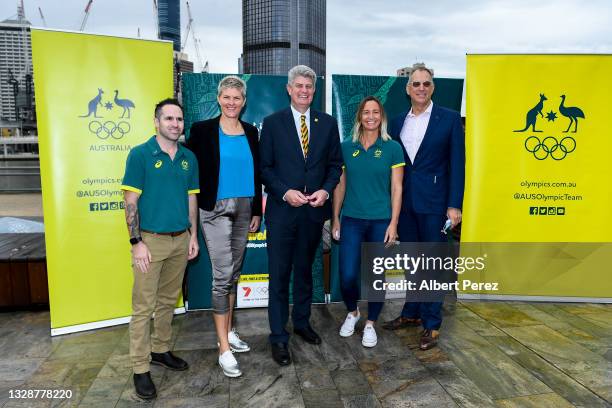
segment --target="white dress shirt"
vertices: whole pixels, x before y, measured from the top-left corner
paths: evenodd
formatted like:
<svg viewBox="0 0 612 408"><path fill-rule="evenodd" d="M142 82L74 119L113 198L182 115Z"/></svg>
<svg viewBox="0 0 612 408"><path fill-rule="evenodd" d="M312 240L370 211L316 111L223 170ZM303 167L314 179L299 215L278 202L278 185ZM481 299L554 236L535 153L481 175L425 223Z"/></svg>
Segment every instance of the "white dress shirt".
<svg viewBox="0 0 612 408"><path fill-rule="evenodd" d="M400 138L407 152L410 159L413 164L417 153L424 138L431 115L433 104L431 101L429 105L420 115L415 115L411 109L406 117L400 133Z"/></svg>
<svg viewBox="0 0 612 408"><path fill-rule="evenodd" d="M307 128L308 128L308 137L310 141L310 108L303 114L298 111L291 105L290 105L294 120L295 126L297 131L298 139L301 148L302 147L301 134L301 116L304 115Z"/></svg>

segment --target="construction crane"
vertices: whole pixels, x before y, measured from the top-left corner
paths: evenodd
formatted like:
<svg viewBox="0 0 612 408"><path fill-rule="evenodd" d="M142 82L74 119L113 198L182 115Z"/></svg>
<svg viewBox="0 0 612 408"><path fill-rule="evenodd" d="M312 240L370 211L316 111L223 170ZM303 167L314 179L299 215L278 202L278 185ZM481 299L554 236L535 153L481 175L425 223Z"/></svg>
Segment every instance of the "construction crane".
<svg viewBox="0 0 612 408"><path fill-rule="evenodd" d="M91 8L93 1L94 0L88 0L88 2L86 6L84 11L84 15L82 21L79 31L84 31Z"/></svg>
<svg viewBox="0 0 612 408"><path fill-rule="evenodd" d="M154 9L155 25L157 34L156 38L159 39L160 39L160 30L158 12L158 8L157 1L155 0L153 0Z"/></svg>
<svg viewBox="0 0 612 408"><path fill-rule="evenodd" d="M194 46L196 54L196 58L199 64L201 69L200 72L208 72L208 62L207 60L204 64L201 54L200 50L200 46L201 42L200 39L195 37L195 34L194 37Z"/></svg>
<svg viewBox="0 0 612 408"><path fill-rule="evenodd" d="M14 72L8 68L8 80L6 81L13 89L15 115L17 120L24 119L21 113L21 109L31 110L32 104L32 85L31 62L31 57L28 48L27 40L30 36L26 28L29 24L26 19L25 12L24 1L20 0L17 5L17 19L21 24L19 39L17 44L18 50L17 55L24 55L26 59L21 59L21 63L17 64ZM21 84L25 84L25 92L19 89Z"/></svg>
<svg viewBox="0 0 612 408"><path fill-rule="evenodd" d="M17 10L18 20L21 21L25 20L25 9L23 0L20 0L17 6Z"/></svg>
<svg viewBox="0 0 612 408"><path fill-rule="evenodd" d="M183 43L181 46L181 52L184 52L189 36L192 27L193 19L190 12L189 4L190 3L186 2L187 6L189 19L186 27L186 31L184 36Z"/></svg>
<svg viewBox="0 0 612 408"><path fill-rule="evenodd" d="M21 31L19 48L19 52L26 56L26 60L22 72L17 73L19 78L23 75L30 75L31 57L28 51L28 47L27 40L30 36L26 28L26 22L25 9L23 0L20 0L17 11L18 11L18 20L21 24Z"/></svg>
<svg viewBox="0 0 612 408"><path fill-rule="evenodd" d="M47 24L41 8L39 7L38 6L38 10L44 27L47 27Z"/></svg>
<svg viewBox="0 0 612 408"><path fill-rule="evenodd" d="M187 24L185 37L181 48L181 52L183 52L186 46L190 32L192 35L194 48L196 53L196 60L202 72L208 72L208 61L204 64L200 49L200 39L196 36L195 31L193 24L193 18L191 12L190 6L188 1L186 1L186 4L188 16L188 24Z"/></svg>

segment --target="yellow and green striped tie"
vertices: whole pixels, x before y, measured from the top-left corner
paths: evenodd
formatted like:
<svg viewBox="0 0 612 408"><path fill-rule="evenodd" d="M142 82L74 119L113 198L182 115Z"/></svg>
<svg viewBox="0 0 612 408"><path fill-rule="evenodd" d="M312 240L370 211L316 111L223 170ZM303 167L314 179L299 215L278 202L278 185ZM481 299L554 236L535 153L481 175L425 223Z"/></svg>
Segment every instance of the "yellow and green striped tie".
<svg viewBox="0 0 612 408"><path fill-rule="evenodd" d="M309 137L308 133L308 129L306 123L306 117L305 115L301 115L301 141L304 157L305 158L307 158L308 152Z"/></svg>

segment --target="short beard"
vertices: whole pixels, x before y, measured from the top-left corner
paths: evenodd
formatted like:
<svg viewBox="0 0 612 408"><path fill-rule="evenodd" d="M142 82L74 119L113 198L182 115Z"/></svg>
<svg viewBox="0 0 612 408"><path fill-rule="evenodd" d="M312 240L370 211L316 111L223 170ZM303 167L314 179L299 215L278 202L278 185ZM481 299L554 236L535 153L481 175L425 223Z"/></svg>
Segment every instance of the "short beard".
<svg viewBox="0 0 612 408"><path fill-rule="evenodd" d="M174 139L160 130L159 133L160 136L165 139L172 142L177 142L180 137L180 135L175 139Z"/></svg>

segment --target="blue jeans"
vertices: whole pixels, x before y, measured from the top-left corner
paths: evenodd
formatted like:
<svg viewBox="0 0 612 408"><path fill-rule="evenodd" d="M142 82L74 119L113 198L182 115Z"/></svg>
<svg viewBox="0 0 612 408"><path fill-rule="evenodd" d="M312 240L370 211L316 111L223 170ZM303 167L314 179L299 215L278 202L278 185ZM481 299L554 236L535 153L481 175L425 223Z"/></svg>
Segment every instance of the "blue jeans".
<svg viewBox="0 0 612 408"><path fill-rule="evenodd" d="M365 242L383 242L390 220L386 219L373 220L361 219L343 216L341 220L341 234L339 254L339 268L341 292L348 311L351 312L357 310L357 302L359 298L360 284L361 254L361 244ZM368 320L376 321L383 307L383 302L368 302Z"/></svg>

